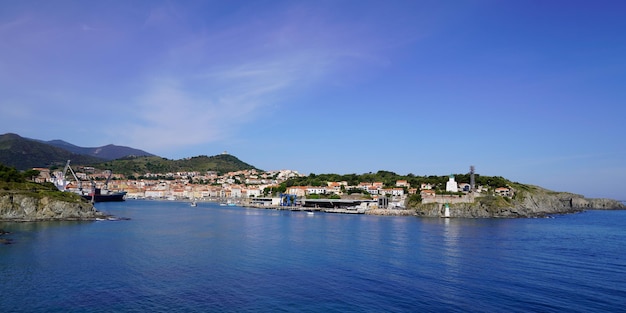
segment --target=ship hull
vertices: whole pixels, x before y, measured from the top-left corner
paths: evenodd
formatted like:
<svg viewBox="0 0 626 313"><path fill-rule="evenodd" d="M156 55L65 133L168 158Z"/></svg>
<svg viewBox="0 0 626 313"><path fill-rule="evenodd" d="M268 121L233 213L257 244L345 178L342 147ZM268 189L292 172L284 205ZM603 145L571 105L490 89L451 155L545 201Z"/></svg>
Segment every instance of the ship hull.
<svg viewBox="0 0 626 313"><path fill-rule="evenodd" d="M92 197L94 202L118 202L125 201L125 197L124 199L125 194L116 194L112 195L98 195L94 196L86 195L81 196L88 201L92 201Z"/></svg>
<svg viewBox="0 0 626 313"><path fill-rule="evenodd" d="M82 195L83 198L89 201L98 202L118 202L125 201L125 198L126 192L120 192L104 193L106 194L101 193L99 189L96 189L96 194L91 193L93 194Z"/></svg>

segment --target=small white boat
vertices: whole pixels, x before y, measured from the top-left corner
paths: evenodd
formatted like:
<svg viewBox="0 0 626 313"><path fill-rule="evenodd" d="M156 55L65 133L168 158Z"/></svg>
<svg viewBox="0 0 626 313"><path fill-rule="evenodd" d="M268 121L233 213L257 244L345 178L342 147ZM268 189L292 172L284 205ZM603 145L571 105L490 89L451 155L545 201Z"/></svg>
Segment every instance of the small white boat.
<svg viewBox="0 0 626 313"><path fill-rule="evenodd" d="M197 207L197 204L195 200L191 202L191 207Z"/></svg>

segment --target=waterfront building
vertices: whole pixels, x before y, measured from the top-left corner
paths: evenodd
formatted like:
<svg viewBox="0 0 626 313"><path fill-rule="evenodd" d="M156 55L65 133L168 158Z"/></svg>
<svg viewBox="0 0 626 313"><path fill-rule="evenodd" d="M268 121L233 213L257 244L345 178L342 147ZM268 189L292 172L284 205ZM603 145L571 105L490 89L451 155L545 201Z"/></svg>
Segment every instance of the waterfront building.
<svg viewBox="0 0 626 313"><path fill-rule="evenodd" d="M262 190L258 188L249 188L244 190L245 197L249 198L256 197L260 197L262 193Z"/></svg>

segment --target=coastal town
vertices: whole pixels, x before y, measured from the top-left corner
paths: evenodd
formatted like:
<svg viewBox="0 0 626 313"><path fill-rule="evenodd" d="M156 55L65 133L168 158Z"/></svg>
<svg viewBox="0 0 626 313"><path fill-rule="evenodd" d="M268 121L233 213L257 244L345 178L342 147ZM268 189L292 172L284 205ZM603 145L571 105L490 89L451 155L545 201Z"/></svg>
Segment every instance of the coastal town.
<svg viewBox="0 0 626 313"><path fill-rule="evenodd" d="M422 203L466 203L473 202L475 196L486 190L481 186L474 186L470 183L458 183L452 174L445 186L445 194L436 194L433 184L423 183L418 186L413 186L406 180L396 180L394 186L385 185L381 182L362 182L354 186L345 181L326 182L326 186L289 186L278 192L282 183L290 179L305 176L294 170L262 171L251 169L230 172L220 175L215 171L198 172L146 173L139 179L128 179L122 175L96 169L92 167L79 167L77 172L71 171L75 179L62 187L67 190L102 188L112 191L125 192L125 199L137 199L183 201L215 201L236 205L261 207L300 206L306 201L315 206L330 206L335 209L352 209L361 212L372 209L405 209L407 197L418 195ZM59 170L53 171L46 168L35 168L39 173L38 182L52 182L65 177L65 173ZM512 189L501 187L491 191L497 195L511 197ZM332 203L323 199L333 199Z"/></svg>

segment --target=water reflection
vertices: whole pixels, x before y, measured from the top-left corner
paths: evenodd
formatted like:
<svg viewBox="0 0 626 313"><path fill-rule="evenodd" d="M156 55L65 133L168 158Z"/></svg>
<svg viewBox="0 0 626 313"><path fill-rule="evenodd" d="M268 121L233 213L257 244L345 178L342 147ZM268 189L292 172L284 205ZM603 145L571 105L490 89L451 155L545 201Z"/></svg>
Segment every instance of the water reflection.
<svg viewBox="0 0 626 313"><path fill-rule="evenodd" d="M443 242L443 264L445 265L446 269L444 273L449 274L455 274L460 272L460 263L461 257L460 246L460 229L459 224L446 217L443 221L442 244ZM453 279L453 275L450 275L449 279Z"/></svg>

